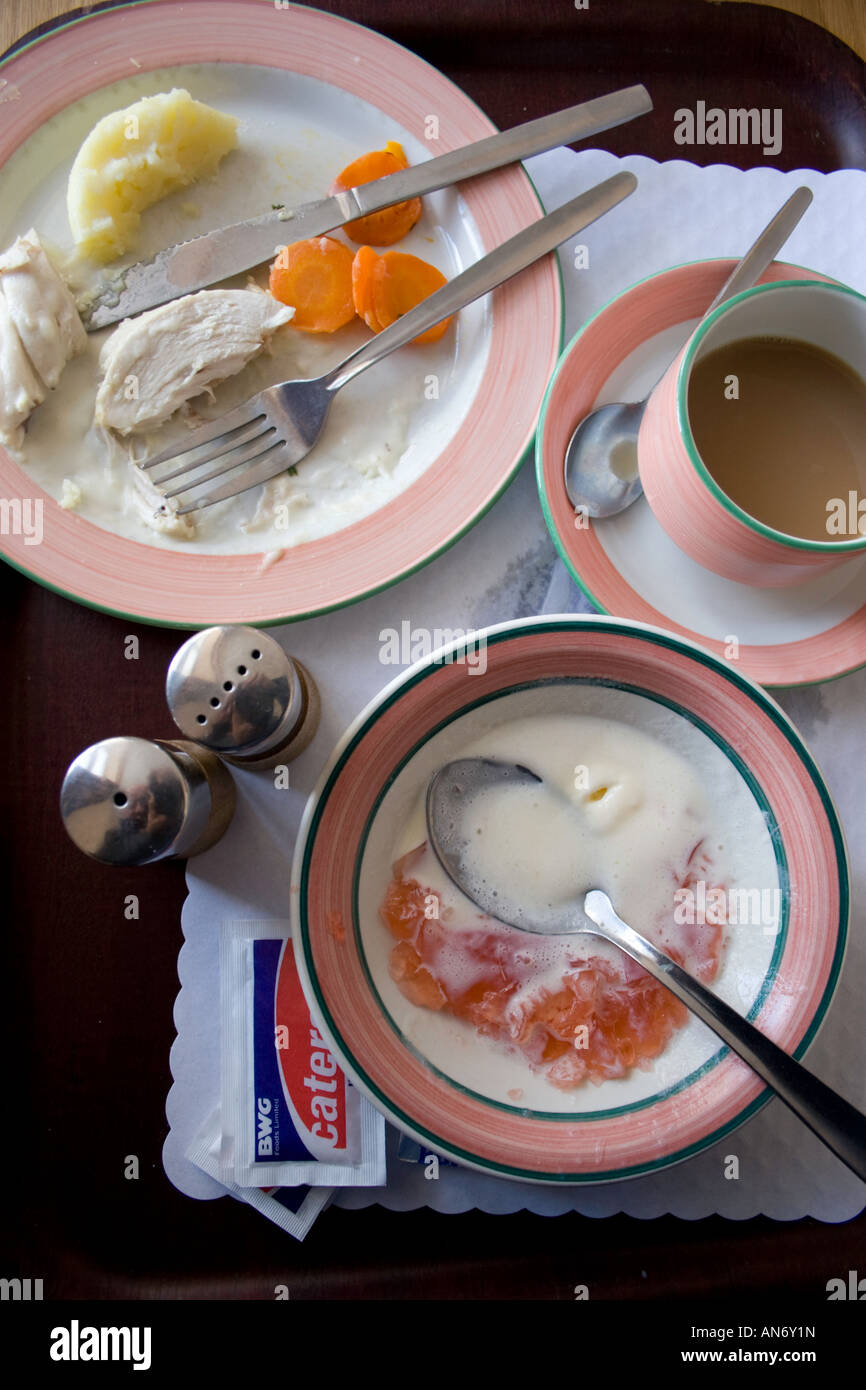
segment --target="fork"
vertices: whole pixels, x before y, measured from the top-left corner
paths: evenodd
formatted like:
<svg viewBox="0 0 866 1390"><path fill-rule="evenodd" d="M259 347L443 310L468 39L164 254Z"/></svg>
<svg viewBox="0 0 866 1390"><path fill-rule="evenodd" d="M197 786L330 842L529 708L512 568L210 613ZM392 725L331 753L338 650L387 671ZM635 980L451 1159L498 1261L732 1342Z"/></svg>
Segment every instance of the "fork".
<svg viewBox="0 0 866 1390"><path fill-rule="evenodd" d="M153 482L166 501L201 488L207 490L171 510L181 516L230 498L266 482L300 462L313 447L322 432L334 394L363 371L532 264L603 215L633 192L638 182L633 174L622 171L543 217L476 262L320 377L289 381L266 388L242 404L192 433L180 451L175 444L137 465L146 472L168 462L177 465ZM206 487L225 474L234 475L215 487ZM194 477L207 464L213 467Z"/></svg>

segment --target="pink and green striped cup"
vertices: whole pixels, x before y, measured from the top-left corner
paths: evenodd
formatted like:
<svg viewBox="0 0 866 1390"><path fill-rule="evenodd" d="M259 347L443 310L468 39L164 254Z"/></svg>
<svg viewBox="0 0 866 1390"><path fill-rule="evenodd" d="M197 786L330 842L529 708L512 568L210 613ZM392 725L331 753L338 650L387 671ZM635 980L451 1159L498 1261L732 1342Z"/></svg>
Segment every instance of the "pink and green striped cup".
<svg viewBox="0 0 866 1390"><path fill-rule="evenodd" d="M689 382L694 365L714 350L741 338L779 338L807 342L839 358L866 380L866 297L844 285L825 281L789 279L763 283L724 302L701 323L651 394L641 422L638 443L638 465L644 493L656 519L679 548L704 567L728 579L761 587L784 587L836 567L866 549L866 535L859 532L845 538L810 539L789 535L751 516L722 490L704 463L696 445L688 410Z"/></svg>

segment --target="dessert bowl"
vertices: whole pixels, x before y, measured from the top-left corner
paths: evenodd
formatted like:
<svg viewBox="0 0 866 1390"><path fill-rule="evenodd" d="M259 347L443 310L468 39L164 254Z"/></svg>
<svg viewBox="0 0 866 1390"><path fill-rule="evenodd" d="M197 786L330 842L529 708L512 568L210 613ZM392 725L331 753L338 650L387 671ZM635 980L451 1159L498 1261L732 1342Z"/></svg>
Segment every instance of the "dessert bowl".
<svg viewBox="0 0 866 1390"><path fill-rule="evenodd" d="M394 943L378 914L392 869L429 775L455 754L526 715L558 721L579 715L651 736L686 760L708 794L712 847L726 850L730 887L772 889L778 908L772 918L728 924L720 968L711 987L795 1057L803 1056L825 1016L842 965L848 918L848 869L842 831L822 776L788 718L764 691L700 647L656 628L606 617L554 616L504 623L447 645L388 685L345 733L306 808L292 869L292 926L302 983L325 1034L349 1076L395 1125L432 1151L492 1174L544 1183L593 1183L650 1173L704 1150L754 1114L773 1094L697 1020L689 1018L649 1065L610 1079L561 1088L520 1054L448 1012L419 1007L402 993L388 968Z"/></svg>

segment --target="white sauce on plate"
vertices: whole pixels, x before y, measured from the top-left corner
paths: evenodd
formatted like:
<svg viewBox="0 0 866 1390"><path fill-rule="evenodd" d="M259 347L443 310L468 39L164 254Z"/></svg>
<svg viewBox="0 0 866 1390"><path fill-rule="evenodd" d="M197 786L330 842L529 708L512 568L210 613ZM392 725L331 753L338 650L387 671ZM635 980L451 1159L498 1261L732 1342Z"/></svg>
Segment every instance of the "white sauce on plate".
<svg viewBox="0 0 866 1390"><path fill-rule="evenodd" d="M262 553L271 556L342 529L378 509L404 490L437 458L464 420L484 370L489 341L490 309L484 302L468 307L439 343L402 349L343 388L336 397L321 440L293 474L199 513L193 539L147 526L130 483L128 459L183 440L193 425L218 416L265 386L294 377L319 375L371 337L359 320L332 335L311 334L285 326L259 358L156 431L127 442L108 437L93 426L99 351L111 328L89 336L87 351L68 365L55 392L31 415L22 451L12 454L38 485L59 500L77 488L76 513L103 528L150 545L203 553ZM147 258L167 245L265 211L278 202L288 208L325 196L333 176L359 154L397 138L414 164L434 153L421 137L401 129L360 99L320 81L273 69L221 64L181 67L137 75L91 94L49 121L27 141L0 172L0 247L35 224L57 264L79 290L93 285L93 270L71 261L72 239L65 212L65 179L81 141L101 116L148 95L182 85L196 98L239 117L239 148L225 158L215 176L169 197L145 212L135 251L110 268ZM482 253L476 229L457 191L450 189L425 197L423 219L395 248L427 259L451 278ZM248 275L222 282L227 287L246 287ZM285 221L284 240L291 240L291 218Z"/></svg>

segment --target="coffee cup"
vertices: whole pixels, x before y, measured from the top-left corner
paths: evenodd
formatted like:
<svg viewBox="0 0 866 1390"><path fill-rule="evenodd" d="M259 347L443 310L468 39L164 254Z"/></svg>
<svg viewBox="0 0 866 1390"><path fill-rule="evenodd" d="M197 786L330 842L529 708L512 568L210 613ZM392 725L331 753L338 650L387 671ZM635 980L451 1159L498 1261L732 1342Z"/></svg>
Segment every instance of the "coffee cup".
<svg viewBox="0 0 866 1390"><path fill-rule="evenodd" d="M785 419L787 445L775 450L772 430L754 403L755 392L777 401L787 398L772 387L784 385L802 414L815 406L815 422L835 408L836 395L810 400L796 385L801 379L820 393L826 370L830 384L849 391L853 420L861 407L866 412L866 297L844 285L822 280L782 280L759 285L727 301L701 322L651 394L642 419L638 442L638 465L644 492L656 519L678 547L704 567L728 579L764 588L791 585L840 565L866 550L866 474L862 459L863 439L849 459L832 415L833 428L791 441L791 423ZM750 402L757 415L739 417L740 435L727 429L734 417L709 414L694 390L705 379L707 358L718 364L718 412L737 411L742 400L740 377L723 366L744 359L744 347L770 354L766 391L755 374ZM765 501L763 520L742 503L752 497L760 481L780 498L780 521ZM791 520L808 491L799 513L810 516L809 534L797 534ZM859 455L858 483L850 487L855 456ZM773 382L772 373L791 372L791 381ZM740 500L735 500L731 476L738 478ZM818 520L819 498L827 519ZM697 404L703 412L698 432ZM725 458L725 448L738 451Z"/></svg>

